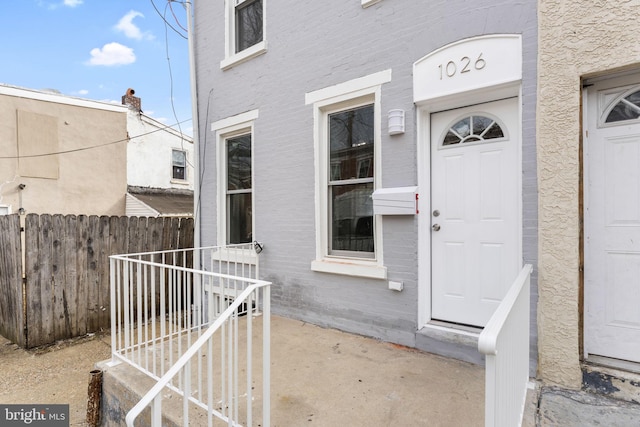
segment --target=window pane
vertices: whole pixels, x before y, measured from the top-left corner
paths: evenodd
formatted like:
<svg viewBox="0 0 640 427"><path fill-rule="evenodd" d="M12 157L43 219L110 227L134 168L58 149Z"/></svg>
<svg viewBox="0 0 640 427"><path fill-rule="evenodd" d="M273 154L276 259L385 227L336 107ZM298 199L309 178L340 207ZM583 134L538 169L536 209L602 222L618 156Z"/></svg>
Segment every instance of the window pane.
<svg viewBox="0 0 640 427"><path fill-rule="evenodd" d="M173 179L185 180L185 168L183 167L177 166L173 166L173 173L172 175Z"/></svg>
<svg viewBox="0 0 640 427"><path fill-rule="evenodd" d="M241 193L239 194L232 194L228 195L228 228L229 244L247 243L252 241L252 193Z"/></svg>
<svg viewBox="0 0 640 427"><path fill-rule="evenodd" d="M443 143L444 146L448 145L452 145L460 143L461 139L454 133L450 130L449 130L445 136Z"/></svg>
<svg viewBox="0 0 640 427"><path fill-rule="evenodd" d="M464 138L469 135L470 135L470 118L466 118L461 120L452 126L452 129L459 135L463 138Z"/></svg>
<svg viewBox="0 0 640 427"><path fill-rule="evenodd" d="M473 131L472 133L476 135L481 135L483 131L489 127L494 121L491 119L487 117L481 116L472 116L473 126Z"/></svg>
<svg viewBox="0 0 640 427"><path fill-rule="evenodd" d="M236 53L237 53L262 41L263 37L263 18L262 13L263 11L262 0L248 0L236 7Z"/></svg>
<svg viewBox="0 0 640 427"><path fill-rule="evenodd" d="M186 153L183 151L176 150L172 150L172 162L174 166L180 166L184 167L186 162Z"/></svg>
<svg viewBox="0 0 640 427"><path fill-rule="evenodd" d="M495 122L486 130L486 131L483 135L484 139L493 139L500 138L504 137L504 134L500 126Z"/></svg>
<svg viewBox="0 0 640 427"><path fill-rule="evenodd" d="M373 162L374 128L374 105L370 105L329 115L330 163L332 165L331 180L344 180L373 177L374 173ZM364 164L370 167L360 167Z"/></svg>
<svg viewBox="0 0 640 427"><path fill-rule="evenodd" d="M504 137L503 131L498 123L493 119L485 116L473 115L458 121L450 128L441 143L443 147L461 143L477 142Z"/></svg>
<svg viewBox="0 0 640 427"><path fill-rule="evenodd" d="M373 191L373 183L365 183L363 184L340 185L330 186L331 209L332 219L332 228L331 251L342 250L347 251L374 252L373 217L373 205L371 196Z"/></svg>
<svg viewBox="0 0 640 427"><path fill-rule="evenodd" d="M633 93L622 100L611 110L605 121L607 123L636 119L640 117L640 91Z"/></svg>
<svg viewBox="0 0 640 427"><path fill-rule="evenodd" d="M249 134L227 139L227 190L232 190L251 189L251 135Z"/></svg>

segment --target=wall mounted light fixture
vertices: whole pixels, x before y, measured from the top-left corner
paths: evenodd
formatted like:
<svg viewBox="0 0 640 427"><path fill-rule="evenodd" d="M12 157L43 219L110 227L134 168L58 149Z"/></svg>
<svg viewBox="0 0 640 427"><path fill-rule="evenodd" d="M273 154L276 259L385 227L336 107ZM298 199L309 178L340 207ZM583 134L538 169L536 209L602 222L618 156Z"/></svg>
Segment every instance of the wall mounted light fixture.
<svg viewBox="0 0 640 427"><path fill-rule="evenodd" d="M394 135L403 134L405 131L405 114L404 110L400 109L393 109L388 111L388 131L389 135Z"/></svg>

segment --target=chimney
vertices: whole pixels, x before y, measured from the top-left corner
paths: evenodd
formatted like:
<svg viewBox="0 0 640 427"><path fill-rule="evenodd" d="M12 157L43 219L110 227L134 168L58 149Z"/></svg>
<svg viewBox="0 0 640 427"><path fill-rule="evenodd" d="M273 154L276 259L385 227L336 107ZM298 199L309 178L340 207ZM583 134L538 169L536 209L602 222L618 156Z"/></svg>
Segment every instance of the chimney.
<svg viewBox="0 0 640 427"><path fill-rule="evenodd" d="M135 92L132 88L128 88L125 95L122 96L122 104L127 106L135 112L142 113L141 106L141 99L134 96Z"/></svg>

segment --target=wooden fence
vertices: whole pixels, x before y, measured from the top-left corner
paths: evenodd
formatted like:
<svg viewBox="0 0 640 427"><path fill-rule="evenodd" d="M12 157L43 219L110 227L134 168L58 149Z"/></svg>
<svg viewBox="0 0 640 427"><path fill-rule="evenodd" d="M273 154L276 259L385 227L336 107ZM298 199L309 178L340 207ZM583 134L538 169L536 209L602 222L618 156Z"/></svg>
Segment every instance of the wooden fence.
<svg viewBox="0 0 640 427"><path fill-rule="evenodd" d="M144 252L193 247L193 219L177 218L164 218L57 215L27 214L24 223L24 239L20 234L20 216L14 215L0 216L0 334L23 347L30 348L110 328L109 255ZM24 279L22 273L24 261Z"/></svg>

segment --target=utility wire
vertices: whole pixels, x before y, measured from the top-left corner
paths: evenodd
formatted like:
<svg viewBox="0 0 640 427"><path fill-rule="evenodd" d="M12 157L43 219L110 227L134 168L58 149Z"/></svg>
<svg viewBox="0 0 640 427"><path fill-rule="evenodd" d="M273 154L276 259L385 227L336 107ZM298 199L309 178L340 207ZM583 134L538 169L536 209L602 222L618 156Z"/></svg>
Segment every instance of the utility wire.
<svg viewBox="0 0 640 427"><path fill-rule="evenodd" d="M150 0L154 8L160 17L162 18L166 25L167 25L182 38L187 39L187 37L174 27L167 21L163 15L156 6L153 0Z"/></svg>
<svg viewBox="0 0 640 427"><path fill-rule="evenodd" d="M85 151L91 149L99 148L120 143L125 142L157 132L181 124L177 123L173 125L167 125L163 127L141 134L130 137L124 139L96 145L74 149L49 153L38 154L30 155L8 156L0 156L0 159L16 159L35 158L55 155L72 153L81 151ZM182 121L181 123L183 123L191 120L190 118Z"/></svg>
<svg viewBox="0 0 640 427"><path fill-rule="evenodd" d="M188 33L188 29L187 29L180 23L178 18L175 13L172 7L172 3L175 1L169 0L168 1L169 9L170 9L176 23L181 29Z"/></svg>
<svg viewBox="0 0 640 427"><path fill-rule="evenodd" d="M174 93L174 84L172 68L171 64L171 60L169 52L169 36L168 29L170 26L166 19L167 7L171 8L171 0L167 0L167 5L165 5L164 16L162 16L163 20L165 23L165 49L166 57L168 68L170 84L170 99L171 107L173 114L174 118L178 124L178 130L180 134L181 138L181 147L184 152L184 139L182 129L177 114L175 107L174 98L173 91ZM185 156L185 160L188 166L194 167L193 163L189 160L188 156ZM173 10L171 9L171 10L173 14Z"/></svg>

